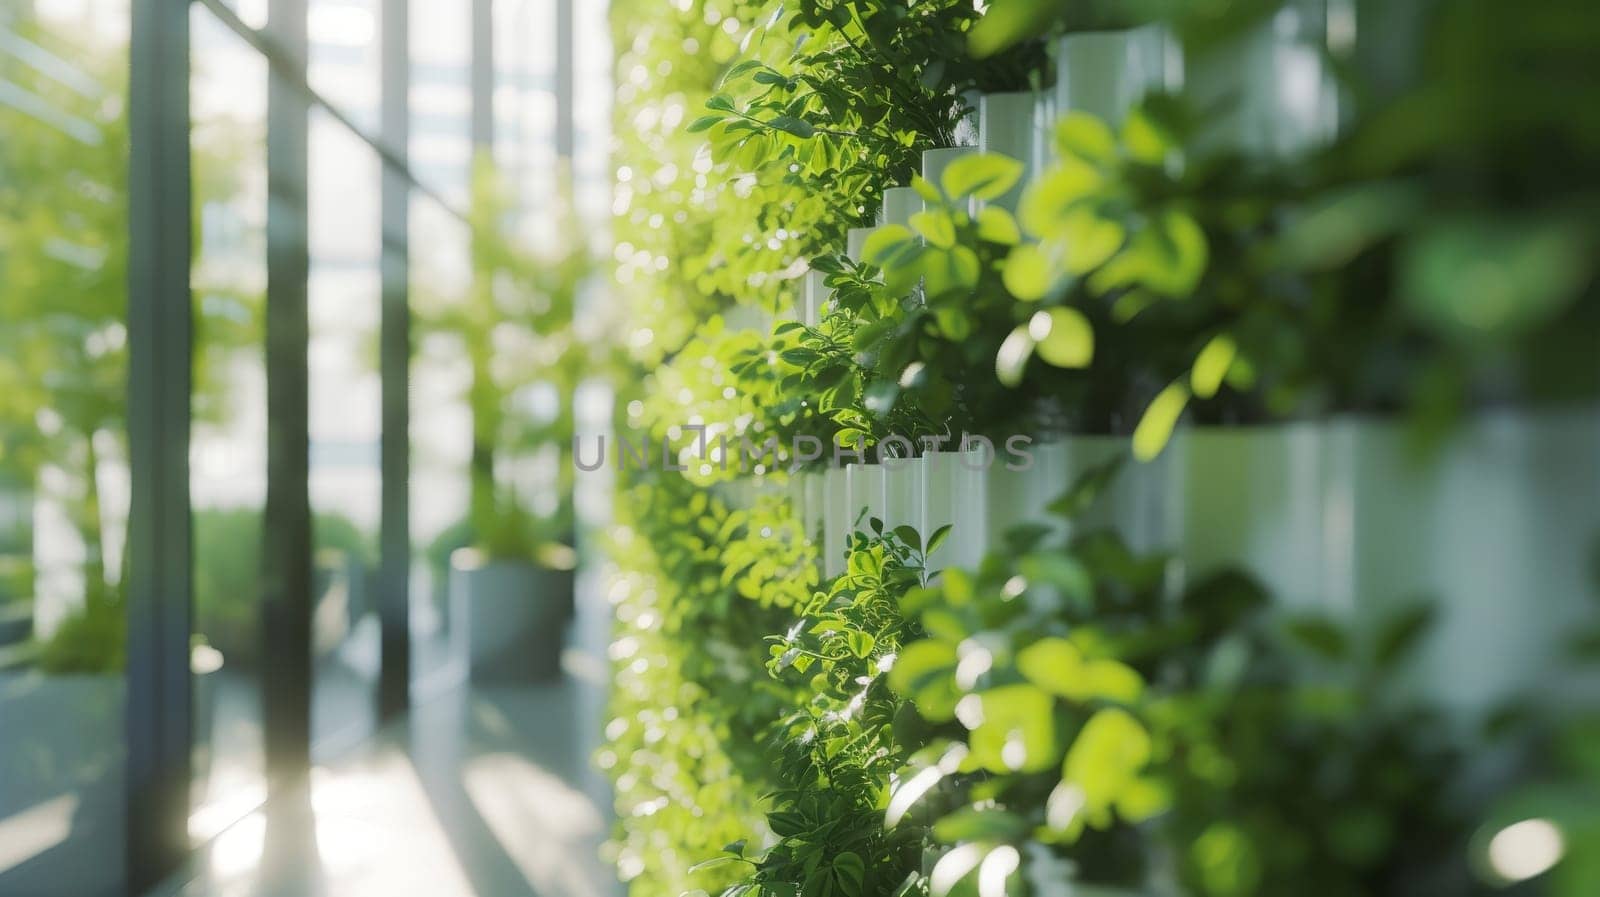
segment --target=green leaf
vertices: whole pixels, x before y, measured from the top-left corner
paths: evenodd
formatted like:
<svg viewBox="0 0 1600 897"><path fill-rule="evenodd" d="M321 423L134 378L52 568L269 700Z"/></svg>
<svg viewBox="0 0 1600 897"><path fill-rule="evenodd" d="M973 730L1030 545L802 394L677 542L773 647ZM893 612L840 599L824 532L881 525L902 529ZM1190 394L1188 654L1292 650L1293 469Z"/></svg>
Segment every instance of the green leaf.
<svg viewBox="0 0 1600 897"><path fill-rule="evenodd" d="M1349 656L1349 644L1345 632L1330 620L1317 618L1307 618L1290 621L1286 626L1286 630L1297 642L1325 659L1332 660L1340 660Z"/></svg>
<svg viewBox="0 0 1600 897"><path fill-rule="evenodd" d="M1409 655L1434 622L1435 608L1429 605L1418 605L1401 611L1384 623L1376 639L1374 662L1381 669L1389 669Z"/></svg>
<svg viewBox="0 0 1600 897"><path fill-rule="evenodd" d="M998 809L967 806L960 808L937 821L932 828L935 839L945 843L976 841L992 843L1009 841L1026 835L1030 827L1027 821L1016 814Z"/></svg>
<svg viewBox="0 0 1600 897"><path fill-rule="evenodd" d="M1065 268L1071 274L1082 275L1102 265L1121 248L1126 237L1126 231L1121 223L1101 216L1086 208L1075 208L1064 215L1060 222L1059 240L1066 247Z"/></svg>
<svg viewBox="0 0 1600 897"><path fill-rule="evenodd" d="M1115 162L1117 154L1117 142L1109 126L1097 117L1081 111L1067 113L1058 120L1054 136L1056 147L1063 156L1074 157L1098 166Z"/></svg>
<svg viewBox="0 0 1600 897"><path fill-rule="evenodd" d="M1152 741L1147 731L1130 713L1118 708L1109 708L1097 712L1086 723L1069 749L1062 768L1063 780L1077 787L1081 793L1082 805L1078 815L1089 826L1102 829L1111 826L1111 808L1125 790L1137 781L1138 773L1152 758Z"/></svg>
<svg viewBox="0 0 1600 897"><path fill-rule="evenodd" d="M926 203L944 203L944 196L936 186L919 175L914 174L911 181L911 186Z"/></svg>
<svg viewBox="0 0 1600 897"><path fill-rule="evenodd" d="M928 541L925 555L931 555L945 542L954 527L950 524L946 524L936 529Z"/></svg>
<svg viewBox="0 0 1600 897"><path fill-rule="evenodd" d="M958 659L955 647L945 642L929 639L925 639L907 645L901 649L889 671L888 680L890 687L901 696L912 699L931 679L941 676L951 676Z"/></svg>
<svg viewBox="0 0 1600 897"><path fill-rule="evenodd" d="M1037 244L1016 245L1006 258L1001 272L1003 281L1008 291L1020 301L1038 301L1048 294L1053 281L1052 267L1049 259Z"/></svg>
<svg viewBox="0 0 1600 897"><path fill-rule="evenodd" d="M1558 219L1496 218L1480 216L1443 221L1426 227L1403 243L1399 264L1399 280L1405 305L1423 324L1445 336L1464 342L1503 339L1524 334L1552 319L1578 296L1594 268L1594 257L1580 227Z"/></svg>
<svg viewBox="0 0 1600 897"><path fill-rule="evenodd" d="M834 857L832 863L833 872L841 891L849 897L857 897L861 894L865 873L865 864L861 857L853 852L845 851Z"/></svg>
<svg viewBox="0 0 1600 897"><path fill-rule="evenodd" d="M1094 580L1081 562L1065 553L1044 551L1027 554L1018 563L1018 570L1029 583L1041 583L1056 589L1069 601L1082 605L1092 600L1094 592Z"/></svg>
<svg viewBox="0 0 1600 897"><path fill-rule="evenodd" d="M1074 308L1058 306L1036 312L1030 320L1028 330L1036 345L1035 353L1046 362L1057 367L1074 369L1087 367L1092 362L1094 347L1094 334L1091 324L1083 314Z"/></svg>
<svg viewBox="0 0 1600 897"><path fill-rule="evenodd" d="M875 639L871 634L857 630L852 630L845 633L844 638L848 649L858 658L864 659L870 655L876 643Z"/></svg>
<svg viewBox="0 0 1600 897"><path fill-rule="evenodd" d="M943 173L941 182L944 192L953 199L972 196L982 200L991 200L1004 195L1019 182L1025 170L1025 165L1021 162L999 154L987 153L979 153L961 156L950 163Z"/></svg>
<svg viewBox="0 0 1600 897"><path fill-rule="evenodd" d="M1133 434L1133 450L1136 460L1150 461L1160 454L1166 445L1189 399L1189 391L1180 383L1174 382L1161 391L1147 407Z"/></svg>
<svg viewBox="0 0 1600 897"><path fill-rule="evenodd" d="M780 115L766 122L771 127L800 138L809 138L815 135L815 128L809 123L796 117L787 115Z"/></svg>
<svg viewBox="0 0 1600 897"><path fill-rule="evenodd" d="M968 32L967 51L974 59L985 59L1009 48L1023 40L1043 34L1056 24L1061 14L1060 0L993 0L983 16Z"/></svg>
<svg viewBox="0 0 1600 897"><path fill-rule="evenodd" d="M706 108L719 111L730 112L734 111L734 103L732 99L726 95L722 94L716 94L709 98L705 104Z"/></svg>
<svg viewBox="0 0 1600 897"><path fill-rule="evenodd" d="M1230 335L1218 334L1209 341L1196 358L1191 371L1190 386L1194 396L1207 400L1216 394L1233 362L1236 352L1236 346Z"/></svg>
<svg viewBox="0 0 1600 897"><path fill-rule="evenodd" d="M1104 184L1104 176L1090 165L1074 160L1066 160L1053 168L1025 191L1019 212L1019 220L1025 232L1039 238L1049 238L1059 235L1063 229L1068 215L1078 204L1096 195Z"/></svg>
<svg viewBox="0 0 1600 897"><path fill-rule="evenodd" d="M1027 325L1018 325L1003 342L997 353L995 367L997 378L1001 384L1013 388L1021 383L1025 373L1027 362L1032 356L1035 346Z"/></svg>
<svg viewBox="0 0 1600 897"><path fill-rule="evenodd" d="M955 244L956 236L954 225L948 213L942 210L925 210L912 215L910 221L911 227L925 238L930 245L943 249L949 249Z"/></svg>
<svg viewBox="0 0 1600 897"><path fill-rule="evenodd" d="M909 242L913 241L917 238L910 229L901 224L888 224L875 228L867 237L863 244L862 257L863 261L882 268L884 262Z"/></svg>
<svg viewBox="0 0 1600 897"><path fill-rule="evenodd" d="M1031 685L1018 684L1002 686L980 693L981 720L970 734L971 759L977 766L996 772L1039 772L1055 764L1059 755L1054 716L1054 700L1049 694Z"/></svg>
<svg viewBox="0 0 1600 897"><path fill-rule="evenodd" d="M1069 691L1075 691L1069 684L1083 675L1084 661L1081 651L1070 642L1063 638L1049 637L1038 640L1018 653L1016 660L1018 670L1027 680L1053 694L1067 696Z"/></svg>
<svg viewBox="0 0 1600 897"><path fill-rule="evenodd" d="M976 222L978 239L1002 245L1013 246L1020 242L1022 238L1020 228L1011 213L1001 206L993 205L985 205L978 213Z"/></svg>
<svg viewBox="0 0 1600 897"><path fill-rule="evenodd" d="M1145 165L1160 165L1175 148L1175 142L1169 133L1155 120L1144 106L1140 105L1130 111L1121 128L1121 141L1130 158Z"/></svg>
<svg viewBox="0 0 1600 897"><path fill-rule="evenodd" d="M690 133L698 133L709 129L724 120L723 116L711 115L708 115L697 118L694 122L690 124L686 130Z"/></svg>

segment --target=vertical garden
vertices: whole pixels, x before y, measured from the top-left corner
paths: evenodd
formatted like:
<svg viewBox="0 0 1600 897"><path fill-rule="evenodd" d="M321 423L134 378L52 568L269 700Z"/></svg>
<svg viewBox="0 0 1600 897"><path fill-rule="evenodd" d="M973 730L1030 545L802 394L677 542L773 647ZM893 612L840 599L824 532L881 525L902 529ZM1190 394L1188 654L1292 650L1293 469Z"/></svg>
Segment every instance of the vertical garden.
<svg viewBox="0 0 1600 897"><path fill-rule="evenodd" d="M946 895L1416 895L1600 893L1600 309L1594 274L1600 246L1600 16L1586 0L1254 0L1243 2L972 0L613 0L616 76L613 282L630 368L606 456L620 482L612 541L615 681L600 762L617 790L615 859L633 897Z"/></svg>

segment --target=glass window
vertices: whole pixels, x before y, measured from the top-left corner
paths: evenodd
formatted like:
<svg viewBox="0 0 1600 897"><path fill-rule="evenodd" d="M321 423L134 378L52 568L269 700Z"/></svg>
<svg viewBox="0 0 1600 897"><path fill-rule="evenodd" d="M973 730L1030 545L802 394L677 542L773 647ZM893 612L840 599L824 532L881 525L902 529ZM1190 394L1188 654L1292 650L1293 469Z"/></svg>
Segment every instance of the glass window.
<svg viewBox="0 0 1600 897"><path fill-rule="evenodd" d="M197 241L191 276L195 316L191 488L193 511L194 614L193 618L194 776L190 835L198 843L209 839L261 803L265 796L261 695L263 649L261 573L262 524L266 490L266 383L264 347L266 175L265 154L267 64L262 56L197 3L191 10L191 149Z"/></svg>
<svg viewBox="0 0 1600 897"><path fill-rule="evenodd" d="M118 0L62 0L46 4L0 0L0 266L0 894L103 895L119 893L123 853L123 721L125 626L122 573L129 491L125 418L127 227L127 4Z"/></svg>
<svg viewBox="0 0 1600 897"><path fill-rule="evenodd" d="M310 496L314 514L313 641L315 680L313 699L313 755L320 758L336 753L370 733L375 723L375 692L380 660L380 631L375 590L381 486L381 384L379 372L380 286L380 158L370 146L319 107L312 108L309 135L309 356Z"/></svg>

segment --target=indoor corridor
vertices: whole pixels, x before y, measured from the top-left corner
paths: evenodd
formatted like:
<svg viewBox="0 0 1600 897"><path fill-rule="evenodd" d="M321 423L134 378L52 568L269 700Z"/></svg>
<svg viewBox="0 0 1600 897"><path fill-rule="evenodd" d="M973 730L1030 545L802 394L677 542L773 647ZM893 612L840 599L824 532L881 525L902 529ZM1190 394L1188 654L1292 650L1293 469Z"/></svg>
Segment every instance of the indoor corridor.
<svg viewBox="0 0 1600 897"><path fill-rule="evenodd" d="M612 897L621 889L598 853L610 821L603 787L586 762L592 725L584 725L582 705L591 686L570 673L560 682L542 686L473 688L457 683L418 703L408 715L337 760L314 768L309 784L235 822L199 852L177 876L149 894L154 897L398 897L402 895L538 895L542 897Z"/></svg>

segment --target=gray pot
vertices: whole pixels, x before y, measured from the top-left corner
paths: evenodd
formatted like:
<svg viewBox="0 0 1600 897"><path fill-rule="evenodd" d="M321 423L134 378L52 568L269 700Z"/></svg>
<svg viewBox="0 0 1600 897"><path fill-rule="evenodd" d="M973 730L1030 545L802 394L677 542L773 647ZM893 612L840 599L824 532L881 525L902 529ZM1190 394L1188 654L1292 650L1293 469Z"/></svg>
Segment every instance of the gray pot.
<svg viewBox="0 0 1600 897"><path fill-rule="evenodd" d="M474 682L506 681L511 682L543 681L559 678L565 627L571 615L574 583L573 572L544 569L527 561L483 561L476 551L462 550L452 555L450 593L458 647L467 659L470 676Z"/></svg>

